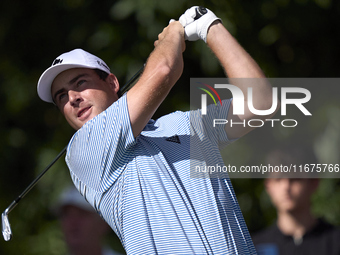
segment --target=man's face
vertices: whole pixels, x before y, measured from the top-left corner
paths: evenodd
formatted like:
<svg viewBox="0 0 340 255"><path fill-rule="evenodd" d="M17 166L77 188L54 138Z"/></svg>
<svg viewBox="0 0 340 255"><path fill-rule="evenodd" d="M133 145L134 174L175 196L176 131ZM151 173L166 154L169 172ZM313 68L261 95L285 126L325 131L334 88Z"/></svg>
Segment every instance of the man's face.
<svg viewBox="0 0 340 255"><path fill-rule="evenodd" d="M67 121L74 129L78 130L88 121L105 110L114 102L118 99L117 93L119 89L119 85L116 77L112 74L109 75L105 81L100 79L98 75L94 70L85 68L73 68L60 73L55 79L52 84L51 91L53 100L65 117Z"/></svg>
<svg viewBox="0 0 340 255"><path fill-rule="evenodd" d="M310 200L313 193L315 192L319 182L315 179L303 179L281 178L274 178L270 179L266 179L266 190L270 197L272 202L279 212L296 212L308 208L310 204Z"/></svg>
<svg viewBox="0 0 340 255"><path fill-rule="evenodd" d="M64 234L65 240L67 244L71 250L76 250L82 247L90 246L94 243L97 244L101 242L103 237L109 229L107 224L93 211L85 210L72 205L66 205L61 208L61 212L60 217L62 230Z"/></svg>

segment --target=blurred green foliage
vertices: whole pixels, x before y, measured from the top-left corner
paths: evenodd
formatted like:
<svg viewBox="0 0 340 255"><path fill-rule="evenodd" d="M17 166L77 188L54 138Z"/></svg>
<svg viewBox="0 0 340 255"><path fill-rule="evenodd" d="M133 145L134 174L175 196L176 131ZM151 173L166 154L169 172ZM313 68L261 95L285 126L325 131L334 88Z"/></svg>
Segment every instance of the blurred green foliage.
<svg viewBox="0 0 340 255"><path fill-rule="evenodd" d="M172 17L176 19L191 5L203 5L213 10L229 30L260 65L268 77L339 77L340 2L329 0L246 0L176 1L154 0L122 0L118 1L70 0L42 1L4 0L0 2L0 140L0 209L4 210L49 163L67 143L73 133L56 108L41 101L36 94L36 84L41 73L50 66L54 58L64 52L77 48L82 48L104 59L122 83L128 80L145 62L159 33ZM66 249L58 223L50 210L61 189L71 182L65 162L61 159L45 176L9 216L14 236L11 242L0 241L0 254L65 254ZM189 109L189 77L223 77L223 71L203 42L188 42L185 54L185 67L183 75L169 96L156 113L156 117L177 109ZM262 179L233 179L233 183L250 232L271 224L275 217L275 212L263 189ZM322 181L320 188L314 199L314 210L316 214L324 217L334 224L340 225L340 194L339 179ZM240 146L235 148L248 157L259 153L240 140ZM321 154L327 151L333 138L325 132L320 141ZM110 245L121 249L113 234L109 241ZM339 128L333 125L328 127L335 133L339 133ZM322 109L321 116L332 110L327 107ZM339 103L334 107L339 109Z"/></svg>

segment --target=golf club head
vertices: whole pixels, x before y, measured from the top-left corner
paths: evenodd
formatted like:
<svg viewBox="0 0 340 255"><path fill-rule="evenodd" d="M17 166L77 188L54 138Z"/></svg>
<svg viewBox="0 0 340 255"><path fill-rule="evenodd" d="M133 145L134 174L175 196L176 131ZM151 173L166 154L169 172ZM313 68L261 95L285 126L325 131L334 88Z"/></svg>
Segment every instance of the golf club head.
<svg viewBox="0 0 340 255"><path fill-rule="evenodd" d="M4 211L1 216L2 220L2 233L5 241L7 241L11 240L12 236L12 233L10 225L8 218L8 215L6 211Z"/></svg>

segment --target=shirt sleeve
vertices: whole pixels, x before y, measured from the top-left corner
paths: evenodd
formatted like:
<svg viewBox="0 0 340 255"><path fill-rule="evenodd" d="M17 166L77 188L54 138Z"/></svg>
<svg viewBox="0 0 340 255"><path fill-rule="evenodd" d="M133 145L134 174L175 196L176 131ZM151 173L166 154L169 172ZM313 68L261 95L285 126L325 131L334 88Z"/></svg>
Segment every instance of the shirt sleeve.
<svg viewBox="0 0 340 255"><path fill-rule="evenodd" d="M73 182L82 195L95 207L98 202L98 196L107 190L118 177L129 160L129 151L135 143L130 121L127 104L126 95L123 96L103 112L84 124L82 128L77 131L69 143L66 156L66 162L69 168Z"/></svg>
<svg viewBox="0 0 340 255"><path fill-rule="evenodd" d="M222 104L213 105L215 104L208 105L206 114L202 116L201 110L197 110L191 113L190 121L195 133L201 136L207 138L213 143L217 145L221 149L238 139L229 139L227 134L225 130L225 125L219 124L214 125L214 120L216 119L223 120L227 120L229 110L232 99L222 100Z"/></svg>

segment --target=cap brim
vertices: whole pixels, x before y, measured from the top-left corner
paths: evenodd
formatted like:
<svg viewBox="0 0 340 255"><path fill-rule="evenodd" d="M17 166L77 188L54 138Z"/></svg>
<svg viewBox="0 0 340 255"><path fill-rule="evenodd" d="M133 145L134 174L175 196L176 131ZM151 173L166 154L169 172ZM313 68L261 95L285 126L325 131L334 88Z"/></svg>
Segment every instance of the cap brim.
<svg viewBox="0 0 340 255"><path fill-rule="evenodd" d="M51 93L51 86L55 78L62 72L69 69L76 68L88 68L93 69L92 65L91 67L90 67L86 65L76 64L58 64L60 65L53 66L47 69L41 76L38 82L37 91L39 96L42 100L46 102L53 103L53 99Z"/></svg>

